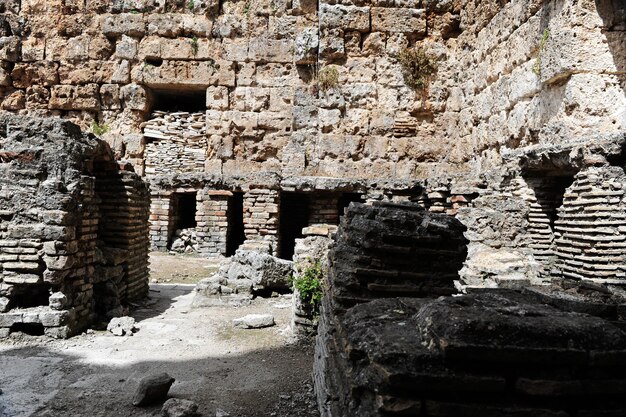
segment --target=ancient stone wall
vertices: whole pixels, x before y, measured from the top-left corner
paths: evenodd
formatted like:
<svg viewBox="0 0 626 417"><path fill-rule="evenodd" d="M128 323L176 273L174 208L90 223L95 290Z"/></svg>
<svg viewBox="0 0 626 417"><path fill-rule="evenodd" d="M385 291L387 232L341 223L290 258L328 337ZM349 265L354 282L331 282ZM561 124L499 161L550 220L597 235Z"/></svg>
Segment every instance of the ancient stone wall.
<svg viewBox="0 0 626 417"><path fill-rule="evenodd" d="M90 135L83 134L78 127L66 121L12 116L4 114L0 116L0 207L2 218L0 225L0 336L19 330L58 337L65 337L81 330L97 318L107 318L122 315L122 304L145 297L148 290L148 214L149 200L146 184L126 165L115 162L110 148L103 142Z"/></svg>
<svg viewBox="0 0 626 417"><path fill-rule="evenodd" d="M130 158L138 169L150 175L192 171L236 175L243 171L274 171L286 174L362 178L425 178L431 175L477 174L501 164L501 157L518 150L557 143L623 141L625 118L624 74L625 66L624 6L617 0L510 1L324 2L265 0L246 2L183 1L131 2L14 0L2 2L0 86L1 108L10 111L69 118L87 129L94 120L118 155ZM397 53L418 44L438 59L438 71L425 91L414 91L403 79ZM190 125L178 124L177 106L192 115ZM336 82L319 80L336 73Z"/></svg>

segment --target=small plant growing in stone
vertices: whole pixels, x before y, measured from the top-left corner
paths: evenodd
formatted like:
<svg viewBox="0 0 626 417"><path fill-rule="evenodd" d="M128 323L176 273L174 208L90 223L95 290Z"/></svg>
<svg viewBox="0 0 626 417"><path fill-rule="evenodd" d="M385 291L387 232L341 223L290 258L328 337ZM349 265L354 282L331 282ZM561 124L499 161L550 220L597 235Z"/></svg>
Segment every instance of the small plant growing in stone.
<svg viewBox="0 0 626 417"><path fill-rule="evenodd" d="M95 119L92 123L91 128L93 134L97 136L101 136L109 131L109 126L105 124L99 124Z"/></svg>
<svg viewBox="0 0 626 417"><path fill-rule="evenodd" d="M321 302L323 291L322 292L323 284L323 270L319 260L304 270L300 276L296 277L291 276L293 285L298 291L302 302L311 306L314 311L318 311L320 302Z"/></svg>
<svg viewBox="0 0 626 417"><path fill-rule="evenodd" d="M537 76L541 76L541 70L542 60L541 55L544 49L546 44L550 38L550 31L546 28L543 33L540 41L538 47L538 54L534 64L532 70Z"/></svg>
<svg viewBox="0 0 626 417"><path fill-rule="evenodd" d="M251 6L251 1L248 1L247 3L246 1L243 11L244 14L248 14L250 10Z"/></svg>
<svg viewBox="0 0 626 417"><path fill-rule="evenodd" d="M198 42L198 38L195 36L193 36L190 41L191 46L193 55L196 56L198 52L199 48Z"/></svg>
<svg viewBox="0 0 626 417"><path fill-rule="evenodd" d="M320 89L325 92L338 86L339 78L339 74L337 68L334 66L324 66L318 73L318 85Z"/></svg>
<svg viewBox="0 0 626 417"><path fill-rule="evenodd" d="M424 91L428 89L429 84L438 69L438 64L436 59L433 55L428 53L423 47L415 47L411 48L407 47L400 51L398 55L398 60L401 66L404 79L406 84L413 89Z"/></svg>
<svg viewBox="0 0 626 417"><path fill-rule="evenodd" d="M195 3L194 0L190 0L187 2L187 6L188 10L193 12L195 7Z"/></svg>

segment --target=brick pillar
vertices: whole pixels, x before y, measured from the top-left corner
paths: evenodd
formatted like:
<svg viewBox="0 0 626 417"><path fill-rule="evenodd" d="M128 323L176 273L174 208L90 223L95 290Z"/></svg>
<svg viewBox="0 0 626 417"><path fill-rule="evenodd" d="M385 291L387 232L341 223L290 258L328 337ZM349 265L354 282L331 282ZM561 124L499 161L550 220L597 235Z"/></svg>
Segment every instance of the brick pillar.
<svg viewBox="0 0 626 417"><path fill-rule="evenodd" d="M278 250L279 206L280 199L278 190L262 189L253 189L245 193L244 198L244 224L246 241L262 241L268 243L270 247L270 253L276 255Z"/></svg>
<svg viewBox="0 0 626 417"><path fill-rule="evenodd" d="M219 190L200 190L197 195L196 231L198 239L199 252L205 255L218 254L226 255L227 243L228 221L227 213L228 207L228 199L232 196L232 192Z"/></svg>
<svg viewBox="0 0 626 417"><path fill-rule="evenodd" d="M150 232L151 250L163 251L167 250L168 239L171 234L170 227L170 218L172 217L173 207L171 199L173 194L169 191L159 191L151 193L150 220Z"/></svg>

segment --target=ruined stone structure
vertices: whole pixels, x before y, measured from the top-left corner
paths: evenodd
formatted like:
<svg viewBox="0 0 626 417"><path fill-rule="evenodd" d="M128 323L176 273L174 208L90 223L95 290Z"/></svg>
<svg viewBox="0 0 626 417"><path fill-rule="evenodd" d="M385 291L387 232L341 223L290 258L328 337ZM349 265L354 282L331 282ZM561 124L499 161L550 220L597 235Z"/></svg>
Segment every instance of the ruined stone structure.
<svg viewBox="0 0 626 417"><path fill-rule="evenodd" d="M546 281L553 259L551 223L564 187L581 166L557 166L555 182L544 181L545 168L519 171L524 156L558 144L562 153L580 146L588 156L594 153L585 145L593 141L597 155L619 155L625 126L624 72L626 68L623 6L618 0L500 1L293 1L130 1L2 1L0 56L0 109L46 116L60 116L101 133L121 158L128 159L152 183L151 238L153 249L170 249L177 229L196 228L198 251L204 254L231 254L245 239L289 259L300 228L315 223L336 223L347 202L409 197L436 211L455 213L485 189L523 194L531 207L532 258L541 264L536 279ZM437 72L422 91L407 86L398 57L406 47L420 46L437 60ZM309 219L281 216L283 210L289 213L309 211ZM557 206L542 207L550 199Z"/></svg>
<svg viewBox="0 0 626 417"><path fill-rule="evenodd" d="M549 417L622 415L626 409L623 390L623 360L626 353L626 334L624 330L623 297L609 295L605 288L589 286L579 292L576 287L566 288L529 287L523 291L501 290L483 290L478 294L455 297L437 297L452 290L452 282L465 257L464 227L457 220L441 214L431 214L416 206L354 205L349 208L341 223L336 244L330 255L330 271L323 303L316 349L315 384L322 416L542 416Z"/></svg>
<svg viewBox="0 0 626 417"><path fill-rule="evenodd" d="M194 234L194 249L204 255L263 252L289 259L302 256L295 244L307 226L343 223L332 256L317 345L316 385L323 416L364 415L591 416L624 414L621 366L625 349L622 314L626 235L626 175L626 7L621 0L319 0L184 1L180 0L0 0L0 110L43 116L60 116L102 135L120 159L129 160L150 184L150 245L154 250L169 250L182 229ZM436 64L436 74L425 75L421 88L410 87L399 59L408 48L421 48ZM210 295L231 297L255 289L249 277L216 276L202 285ZM141 270L140 258L105 256L110 281L132 290L134 281L113 272ZM88 295L68 298L80 318L93 313L88 282L72 285ZM148 199L134 174L119 174L135 186L124 187L138 206ZM8 241L28 263L40 243ZM74 189L106 193L95 179L95 186L81 185ZM370 206L390 202L415 202L417 206ZM15 254L13 248L7 252L9 282ZM370 207L356 205L340 220L349 202L367 202ZM104 218L112 214L104 204L96 211ZM142 226L133 223L128 233L141 233ZM458 298L443 297L459 291L471 293ZM20 303L6 292L4 304ZM87 209L84 221L96 221ZM144 245L136 235L132 244Z"/></svg>
<svg viewBox="0 0 626 417"><path fill-rule="evenodd" d="M149 193L146 185L129 165L116 162L108 145L91 135L83 134L77 126L67 121L21 117L3 114L0 121L0 337L15 331L61 337L66 337L84 329L98 318L104 319L121 315L123 304L146 297L148 290L148 223Z"/></svg>

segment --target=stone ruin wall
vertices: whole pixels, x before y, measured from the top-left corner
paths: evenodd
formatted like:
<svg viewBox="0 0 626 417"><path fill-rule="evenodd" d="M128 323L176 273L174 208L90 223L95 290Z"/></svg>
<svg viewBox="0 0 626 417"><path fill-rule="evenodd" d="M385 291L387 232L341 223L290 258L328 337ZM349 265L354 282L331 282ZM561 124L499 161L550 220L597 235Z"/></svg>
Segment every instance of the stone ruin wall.
<svg viewBox="0 0 626 417"><path fill-rule="evenodd" d="M139 170L160 175L166 153L194 149L168 172L189 171L230 174L271 170L288 176L313 175L336 177L413 179L452 173L479 173L502 163L501 156L521 148L576 141L607 141L624 134L624 10L617 0L507 1L354 1L328 2L261 0L246 2L184 1L7 1L2 1L1 73L2 109L45 116L62 116L88 129L95 120L111 129L103 135L121 157L129 158ZM170 140L143 134L158 105L158 94L171 92L206 95L196 129L204 135ZM425 98L405 85L396 56L401 47L420 43L439 58L439 71ZM328 65L336 67L339 77L338 87L323 91L314 85L317 72ZM204 167L193 155L205 152Z"/></svg>
<svg viewBox="0 0 626 417"><path fill-rule="evenodd" d="M0 338L16 331L60 337L67 337L100 320L122 315L128 302L146 297L148 290L148 223L149 193L146 185L129 165L115 162L111 151L105 142L80 132L78 127L66 121L20 117L5 114L0 117Z"/></svg>
<svg viewBox="0 0 626 417"><path fill-rule="evenodd" d="M250 241L263 240L273 254L278 251L282 191L310 192L315 205L321 191L358 192L362 201L414 199L435 212L454 214L464 207L491 207L493 214L502 208L498 194L517 201L508 211L524 228L475 210L466 216L472 238L470 254L486 253L488 264L468 265L463 284L547 282L558 260L554 245L560 238L552 223L560 201L547 209L538 202L554 182L542 179L546 172L571 180L578 171L596 163L599 155L619 164L626 123L624 81L626 66L624 7L617 0L503 1L302 1L134 1L128 2L7 0L2 2L1 73L2 110L68 118L88 129L94 120L110 129L102 135L120 156L131 161L152 182L151 239L153 248L166 249L172 240L175 193L197 193L196 220L202 254L225 253L228 239L228 193L244 192L245 237ZM420 44L438 57L439 69L425 96L406 87L396 56L402 47ZM198 111L163 111L174 94L182 94L186 101L201 101ZM326 66L338 69L338 85L325 91L317 87L316 77ZM557 166L540 166L547 160L562 158L569 152L578 154ZM320 208L310 223L328 221ZM503 235L489 243L488 231ZM380 185L381 177L397 184ZM542 192L536 181L547 183Z"/></svg>

